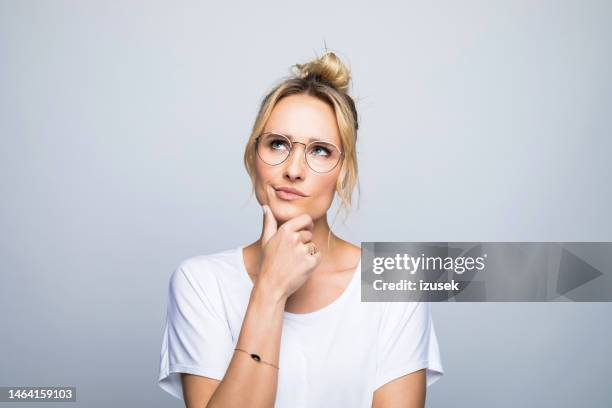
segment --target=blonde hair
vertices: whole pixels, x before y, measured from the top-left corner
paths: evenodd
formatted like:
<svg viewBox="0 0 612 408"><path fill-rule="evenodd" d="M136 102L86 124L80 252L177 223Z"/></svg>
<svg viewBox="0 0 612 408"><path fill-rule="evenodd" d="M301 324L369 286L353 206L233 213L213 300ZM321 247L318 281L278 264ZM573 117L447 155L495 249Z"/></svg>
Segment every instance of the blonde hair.
<svg viewBox="0 0 612 408"><path fill-rule="evenodd" d="M340 148L344 153L340 172L336 186L336 191L341 201L340 211L344 210L346 219L351 208L352 200L352 192L356 186L359 192L358 171L356 152L356 145L358 125L358 117L353 98L348 93L351 76L349 68L332 52L327 52L323 55L303 64L295 64L290 69L292 75L284 79L270 91L263 99L244 152L244 164L252 182L251 196L254 191L255 180L256 140L263 130L275 106L281 99L290 95L305 94L315 97L330 105L334 110L339 130L341 144Z"/></svg>

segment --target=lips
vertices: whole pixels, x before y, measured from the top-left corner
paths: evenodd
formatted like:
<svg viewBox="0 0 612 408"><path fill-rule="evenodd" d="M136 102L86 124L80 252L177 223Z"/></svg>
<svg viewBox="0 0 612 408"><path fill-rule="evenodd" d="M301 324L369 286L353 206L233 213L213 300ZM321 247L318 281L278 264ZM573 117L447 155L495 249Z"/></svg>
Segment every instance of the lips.
<svg viewBox="0 0 612 408"><path fill-rule="evenodd" d="M293 194L298 195L304 197L307 195L305 194L299 190L289 187L280 187L275 189L278 191L282 191Z"/></svg>
<svg viewBox="0 0 612 408"><path fill-rule="evenodd" d="M289 201L301 199L308 196L301 191L296 189L288 187L278 187L280 188L275 188L276 194L278 198Z"/></svg>

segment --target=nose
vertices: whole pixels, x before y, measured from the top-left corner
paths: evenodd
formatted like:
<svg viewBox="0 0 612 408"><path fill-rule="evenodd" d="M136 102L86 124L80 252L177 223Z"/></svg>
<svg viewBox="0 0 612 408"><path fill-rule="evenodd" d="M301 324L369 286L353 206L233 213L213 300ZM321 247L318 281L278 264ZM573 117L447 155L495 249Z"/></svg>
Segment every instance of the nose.
<svg viewBox="0 0 612 408"><path fill-rule="evenodd" d="M289 156L286 161L285 172L290 179L303 178L308 166L305 162L305 156L303 150L306 146L305 144L298 142L294 142ZM302 150L298 151L297 145L302 145Z"/></svg>

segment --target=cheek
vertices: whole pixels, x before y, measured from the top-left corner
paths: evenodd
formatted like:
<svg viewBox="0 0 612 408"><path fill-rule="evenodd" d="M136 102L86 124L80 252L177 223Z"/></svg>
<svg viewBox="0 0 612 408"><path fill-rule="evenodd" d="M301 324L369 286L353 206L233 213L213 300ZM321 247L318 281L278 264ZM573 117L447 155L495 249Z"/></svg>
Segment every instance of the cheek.
<svg viewBox="0 0 612 408"><path fill-rule="evenodd" d="M260 161L256 161L255 168L255 194L260 203L264 203L268 200L265 197L265 184L272 178L272 174L274 170L269 166L263 166Z"/></svg>
<svg viewBox="0 0 612 408"><path fill-rule="evenodd" d="M330 174L328 175L319 175L315 183L317 187L314 193L315 197L311 204L312 217L316 218L322 216L327 211L328 211L332 204L334 199L336 184L339 175Z"/></svg>
<svg viewBox="0 0 612 408"><path fill-rule="evenodd" d="M318 188L317 189L318 195L323 198L330 201L332 200L335 193L336 184L338 176L337 174L328 174L330 175L318 176L320 177L317 184Z"/></svg>

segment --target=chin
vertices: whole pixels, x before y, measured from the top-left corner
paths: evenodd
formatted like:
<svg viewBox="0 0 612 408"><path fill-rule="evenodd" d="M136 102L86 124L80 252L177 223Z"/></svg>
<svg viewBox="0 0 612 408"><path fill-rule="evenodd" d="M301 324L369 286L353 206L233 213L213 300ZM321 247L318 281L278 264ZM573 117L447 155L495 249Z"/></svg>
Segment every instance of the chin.
<svg viewBox="0 0 612 408"><path fill-rule="evenodd" d="M272 211L277 221L284 222L289 220L306 212L302 207L292 202L281 201L271 206Z"/></svg>

